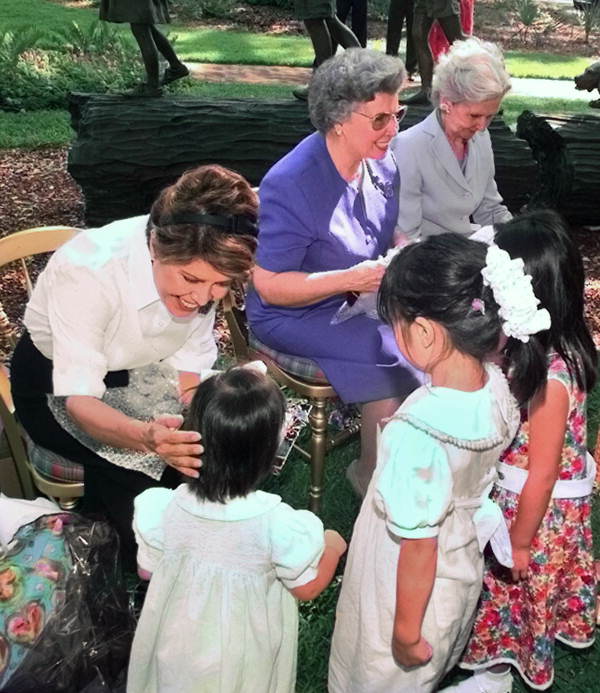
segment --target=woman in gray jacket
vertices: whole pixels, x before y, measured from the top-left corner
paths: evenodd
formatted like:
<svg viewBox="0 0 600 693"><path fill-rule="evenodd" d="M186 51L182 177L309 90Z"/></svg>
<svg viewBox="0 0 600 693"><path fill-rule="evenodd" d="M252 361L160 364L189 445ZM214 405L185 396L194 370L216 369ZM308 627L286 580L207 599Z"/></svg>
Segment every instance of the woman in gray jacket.
<svg viewBox="0 0 600 693"><path fill-rule="evenodd" d="M423 121L399 134L391 144L400 172L400 193L396 240L401 244L431 235L451 231L467 236L481 226L511 219L511 214L503 204L494 179L495 170L491 142L487 127L499 109L502 99L510 88L510 81L500 49L494 44L472 38L453 43L448 53L440 58L433 77L432 96L434 111Z"/></svg>

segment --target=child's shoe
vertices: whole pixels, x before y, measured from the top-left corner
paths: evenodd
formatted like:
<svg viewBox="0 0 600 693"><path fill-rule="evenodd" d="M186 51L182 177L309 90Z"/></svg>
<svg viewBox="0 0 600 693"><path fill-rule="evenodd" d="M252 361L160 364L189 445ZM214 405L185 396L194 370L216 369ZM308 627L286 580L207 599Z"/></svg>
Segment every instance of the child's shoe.
<svg viewBox="0 0 600 693"><path fill-rule="evenodd" d="M512 689L513 679L509 668L507 671L500 673L495 673L489 670L482 670L474 673L474 675L453 686L448 687L440 690L439 693L511 693Z"/></svg>

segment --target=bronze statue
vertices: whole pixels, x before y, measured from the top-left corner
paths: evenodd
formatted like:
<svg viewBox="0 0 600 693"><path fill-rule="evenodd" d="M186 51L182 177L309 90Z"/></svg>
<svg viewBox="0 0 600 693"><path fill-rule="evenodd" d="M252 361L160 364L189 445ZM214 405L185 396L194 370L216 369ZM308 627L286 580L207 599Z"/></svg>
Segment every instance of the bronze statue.
<svg viewBox="0 0 600 693"><path fill-rule="evenodd" d="M162 96L162 85L166 84L189 75L189 70L177 56L168 39L156 28L155 24L169 23L170 19L168 11L167 0L101 0L100 4L99 19L115 23L129 23L133 35L139 47L146 72L146 82L141 83L131 94L138 96ZM169 64L161 79L159 75L159 52Z"/></svg>
<svg viewBox="0 0 600 693"><path fill-rule="evenodd" d="M600 61L597 61L588 66L583 73L575 77L574 79L577 90L586 90L590 92L597 88L600 94ZM596 99L589 102L589 106L593 108L600 108L600 99Z"/></svg>
<svg viewBox="0 0 600 693"><path fill-rule="evenodd" d="M341 22L336 13L336 5L335 0L295 0L294 5L296 18L302 20L312 43L315 55L315 59L313 63L314 70L323 62L334 54L338 44L344 48L355 47L360 47L360 42L348 26ZM304 85L293 90L294 96L301 100L308 100L308 85Z"/></svg>
<svg viewBox="0 0 600 693"><path fill-rule="evenodd" d="M462 31L460 12L460 0L415 0L414 8L412 33L418 60L419 71L421 78L421 89L415 94L402 99L405 104L430 104L430 96L434 62L428 39L429 33L433 23L437 20L450 46L456 40L467 38Z"/></svg>

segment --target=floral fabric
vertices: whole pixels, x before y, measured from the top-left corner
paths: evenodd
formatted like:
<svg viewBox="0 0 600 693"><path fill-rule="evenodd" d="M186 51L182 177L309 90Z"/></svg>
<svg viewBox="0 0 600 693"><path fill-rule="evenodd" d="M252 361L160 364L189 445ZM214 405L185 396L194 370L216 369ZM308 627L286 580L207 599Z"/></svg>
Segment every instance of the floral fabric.
<svg viewBox="0 0 600 693"><path fill-rule="evenodd" d="M492 555L486 556L486 569L478 613L471 637L460 664L465 668L478 669L502 662L514 664L530 687L540 690L548 688L554 681L554 639L577 648L589 646L594 642L596 585L592 548L591 499L587 497L571 499L552 499L532 544L528 579L518 582L513 581L509 570L499 565ZM586 434L585 394L571 380L565 362L556 354L550 358L548 378L562 382L568 390L571 403L558 479L580 479L585 476ZM529 434L527 411L521 412L521 427L511 446L503 454L502 461L527 470ZM516 518L519 495L496 486L491 496L502 509L509 528Z"/></svg>

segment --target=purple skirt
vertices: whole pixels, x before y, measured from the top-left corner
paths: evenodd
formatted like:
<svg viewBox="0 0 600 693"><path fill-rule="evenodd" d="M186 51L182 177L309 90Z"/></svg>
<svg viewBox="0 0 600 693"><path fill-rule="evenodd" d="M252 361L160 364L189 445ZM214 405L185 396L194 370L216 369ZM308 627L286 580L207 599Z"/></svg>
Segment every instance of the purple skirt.
<svg viewBox="0 0 600 693"><path fill-rule="evenodd" d="M407 362L394 343L390 345L389 339L384 346L379 330L382 326L381 322L360 314L339 324L331 325L331 319L339 306L320 305L296 318L274 314L272 318L252 322L251 328L256 337L266 345L278 351L311 359L315 361L323 371L341 399L346 403L366 402L391 398L402 398L421 385L424 378L423 374Z"/></svg>

